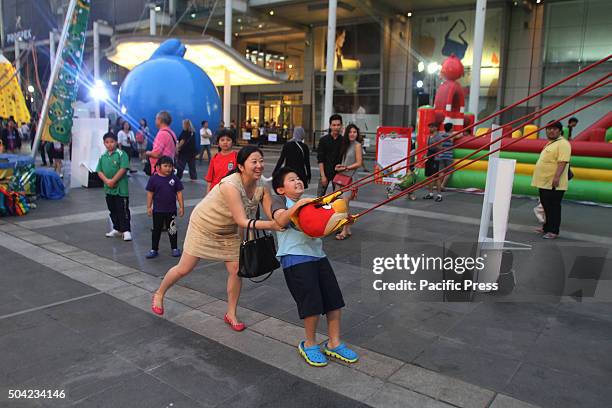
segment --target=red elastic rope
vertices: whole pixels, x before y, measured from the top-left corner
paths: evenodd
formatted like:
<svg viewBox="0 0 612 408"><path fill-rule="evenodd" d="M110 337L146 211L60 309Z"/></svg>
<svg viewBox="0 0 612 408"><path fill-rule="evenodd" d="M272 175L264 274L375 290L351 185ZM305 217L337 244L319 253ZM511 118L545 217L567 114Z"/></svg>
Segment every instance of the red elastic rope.
<svg viewBox="0 0 612 408"><path fill-rule="evenodd" d="M456 167L443 175L449 175L499 151L503 149L501 146L483 155L469 161L458 167L454 164L446 167L440 170L428 178L421 181L401 192L362 212L349 217L353 221L362 216L392 201L412 192L433 181L439 178L442 172L452 167ZM599 98L578 109L563 116L556 121L560 121L569 117L612 96L612 92L604 96ZM512 139L505 147L506 148L536 132L546 128L546 125L545 125L519 138ZM489 146L490 144L481 147L471 154L474 154ZM461 162L465 161L467 156L460 161Z"/></svg>
<svg viewBox="0 0 612 408"><path fill-rule="evenodd" d="M415 156L425 151L430 147L436 146L451 138L464 133L465 131L473 128L517 106L546 92L551 89L580 75L596 67L612 58L612 53L606 57L550 85L533 94L529 95L521 100L510 105L498 111L475 123L460 130L454 132L449 136L429 146L421 147L415 151ZM375 178L380 174L386 171L396 165L406 160L406 158L403 158L356 181L340 189L342 191L347 191L353 189L354 185L369 178ZM483 136L490 134L493 130L489 130L480 136ZM523 115L523 118L533 115L531 114ZM327 197L334 193L331 193L323 197ZM461 147L461 143L455 147ZM462 142L467 144L467 140Z"/></svg>

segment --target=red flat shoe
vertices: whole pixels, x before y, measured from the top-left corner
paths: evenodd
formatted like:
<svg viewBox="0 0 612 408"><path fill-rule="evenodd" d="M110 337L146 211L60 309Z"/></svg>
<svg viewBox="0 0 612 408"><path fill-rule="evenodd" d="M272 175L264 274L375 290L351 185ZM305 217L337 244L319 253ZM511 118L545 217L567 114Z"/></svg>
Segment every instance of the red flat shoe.
<svg viewBox="0 0 612 408"><path fill-rule="evenodd" d="M161 316L164 314L164 308L162 307L155 306L155 294L153 294L152 299L151 309L153 313L158 315Z"/></svg>
<svg viewBox="0 0 612 408"><path fill-rule="evenodd" d="M240 322L241 323L234 323L228 318L227 313L224 317L224 322L230 326L232 330L239 332L243 331L246 327L244 323Z"/></svg>

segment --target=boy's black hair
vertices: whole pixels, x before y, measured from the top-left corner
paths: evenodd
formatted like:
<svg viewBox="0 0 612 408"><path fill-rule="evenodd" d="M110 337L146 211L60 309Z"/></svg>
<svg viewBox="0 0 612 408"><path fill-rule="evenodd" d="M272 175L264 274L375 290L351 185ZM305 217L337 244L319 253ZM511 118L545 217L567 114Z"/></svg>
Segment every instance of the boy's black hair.
<svg viewBox="0 0 612 408"><path fill-rule="evenodd" d="M174 162L172 158L168 156L161 156L157 162L156 165L156 167L161 167L162 164L170 164L173 166L174 166Z"/></svg>
<svg viewBox="0 0 612 408"><path fill-rule="evenodd" d="M444 124L444 128L445 132L450 132L452 130L453 126L453 124L449 122L448 122Z"/></svg>
<svg viewBox="0 0 612 408"><path fill-rule="evenodd" d="M282 195L278 192L277 188L282 188L284 186L284 182L286 175L290 173L295 173L299 178L299 174L296 171L289 167L282 167L274 173L272 179L272 184L273 188L277 195Z"/></svg>
<svg viewBox="0 0 612 408"><path fill-rule="evenodd" d="M110 132L105 133L103 137L103 139L104 141L109 138L114 139L112 140L116 141L118 140L116 135L113 133L109 131Z"/></svg>
<svg viewBox="0 0 612 408"><path fill-rule="evenodd" d="M232 133L229 129L223 128L225 129L222 129L218 132L217 141L222 137L229 137L232 141L234 144L234 141Z"/></svg>
<svg viewBox="0 0 612 408"><path fill-rule="evenodd" d="M578 118L574 117L571 117L568 121L568 123L574 122L578 123L579 122Z"/></svg>

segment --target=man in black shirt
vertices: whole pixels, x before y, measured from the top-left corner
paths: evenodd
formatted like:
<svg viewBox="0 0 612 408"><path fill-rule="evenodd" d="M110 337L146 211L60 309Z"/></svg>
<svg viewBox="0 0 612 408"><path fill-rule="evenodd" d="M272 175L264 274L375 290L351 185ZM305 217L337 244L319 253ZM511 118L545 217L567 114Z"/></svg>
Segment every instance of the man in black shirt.
<svg viewBox="0 0 612 408"><path fill-rule="evenodd" d="M340 150L342 142L341 132L342 126L342 117L338 114L332 114L329 119L330 128L329 133L321 138L317 150L317 156L319 168L321 176L318 187L318 197L325 195L329 184L333 179L336 174L335 168L341 161L340 154Z"/></svg>

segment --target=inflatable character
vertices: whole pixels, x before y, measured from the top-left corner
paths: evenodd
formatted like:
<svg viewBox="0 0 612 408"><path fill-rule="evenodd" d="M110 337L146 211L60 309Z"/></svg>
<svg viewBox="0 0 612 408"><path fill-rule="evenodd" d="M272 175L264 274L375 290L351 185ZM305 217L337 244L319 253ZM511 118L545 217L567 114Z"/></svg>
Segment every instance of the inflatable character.
<svg viewBox="0 0 612 408"><path fill-rule="evenodd" d="M348 207L346 201L340 198L342 191L338 191L330 195L313 200L312 202L301 207L297 213L291 219L293 225L307 235L313 238L320 238L331 234L339 230L345 225L354 221L354 218L348 214Z"/></svg>
<svg viewBox="0 0 612 408"><path fill-rule="evenodd" d="M221 117L221 103L217 89L206 73L199 67L193 63L183 58L186 52L186 48L178 39L171 39L162 43L149 59L136 67L128 74L121 86L118 98L119 107L122 115L134 128L138 128L138 121L144 117L151 128L151 136L155 137L155 115L160 111L164 110L169 112L173 118L171 128L178 135L182 130L182 119L190 119L196 129L203 120L209 121L209 128L214 129L218 127ZM200 138L196 137L196 143L199 147Z"/></svg>

